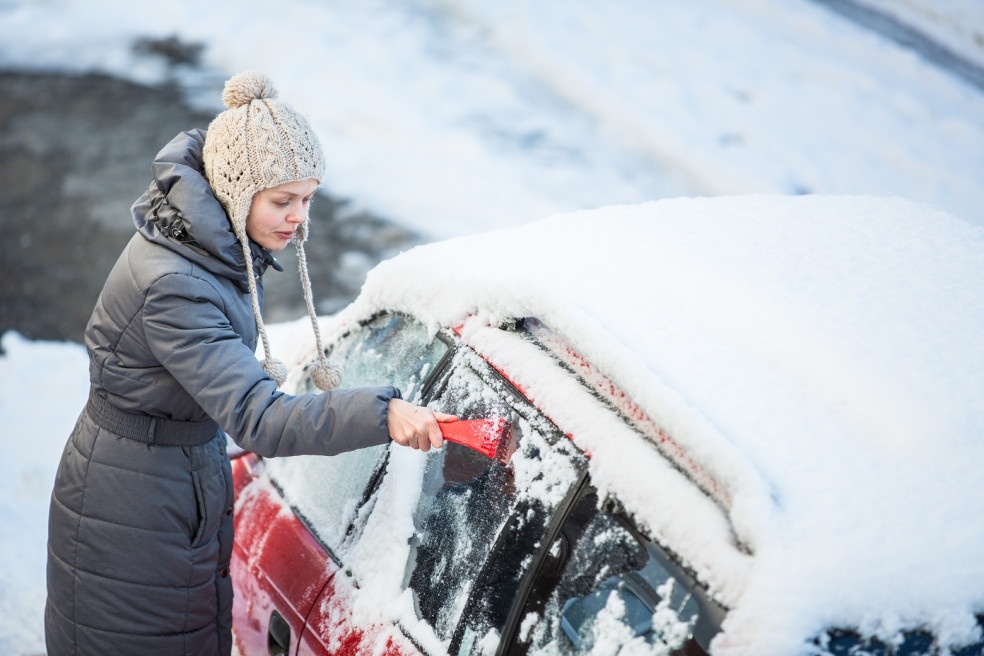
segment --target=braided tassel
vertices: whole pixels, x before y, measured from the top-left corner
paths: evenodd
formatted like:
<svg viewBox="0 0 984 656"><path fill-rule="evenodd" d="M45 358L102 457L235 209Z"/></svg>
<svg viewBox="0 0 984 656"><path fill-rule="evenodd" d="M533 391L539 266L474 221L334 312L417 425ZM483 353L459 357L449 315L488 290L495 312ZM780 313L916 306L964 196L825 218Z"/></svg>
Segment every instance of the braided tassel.
<svg viewBox="0 0 984 656"><path fill-rule="evenodd" d="M299 240L296 244L300 274L305 300L315 336L318 360L309 365L309 373L312 381L319 390L326 391L337 388L341 382L342 373L340 368L326 358L313 301L312 294L303 242Z"/></svg>
<svg viewBox="0 0 984 656"><path fill-rule="evenodd" d="M280 386L287 380L287 367L281 360L272 358L269 342L263 322L259 305L257 288L252 263L252 259L247 240L244 235L240 239L246 264L248 281L255 319L263 346L265 358L261 362L262 369Z"/></svg>

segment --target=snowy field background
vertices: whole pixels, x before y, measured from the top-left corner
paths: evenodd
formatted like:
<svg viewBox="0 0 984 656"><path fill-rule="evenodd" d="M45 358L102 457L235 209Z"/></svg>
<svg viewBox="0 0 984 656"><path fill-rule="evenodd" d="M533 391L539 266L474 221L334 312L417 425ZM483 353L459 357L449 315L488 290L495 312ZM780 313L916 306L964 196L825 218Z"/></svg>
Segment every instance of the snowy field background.
<svg viewBox="0 0 984 656"><path fill-rule="evenodd" d="M703 0L686 3L617 0L603 6L579 0L540 2L457 0L318 3L286 0L273 12L260 0L204 4L181 0L162 6L120 1L0 0L0 69L99 71L150 84L176 78L195 105L217 111L221 82L235 72L256 67L270 75L285 99L309 115L326 149L330 192L437 239L525 223L552 213L675 196L745 193L843 193L897 195L932 204L980 226L984 221L984 92L887 39L807 0ZM0 424L4 454L0 467L0 655L43 653L44 551L48 497L59 453L83 403L87 387L85 352L76 344L32 343L8 332L0 359ZM984 66L984 4L976 0L872 0L872 4L908 22L969 60ZM134 39L172 37L205 45L200 68L174 67L133 50Z"/></svg>

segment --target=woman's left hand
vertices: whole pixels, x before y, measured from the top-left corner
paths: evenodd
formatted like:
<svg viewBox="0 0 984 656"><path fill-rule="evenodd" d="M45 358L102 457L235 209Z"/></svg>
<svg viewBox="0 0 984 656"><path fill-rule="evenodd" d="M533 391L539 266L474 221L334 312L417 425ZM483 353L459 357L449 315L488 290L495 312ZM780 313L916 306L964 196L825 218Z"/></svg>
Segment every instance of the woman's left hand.
<svg viewBox="0 0 984 656"><path fill-rule="evenodd" d="M439 423L451 422L459 420L457 416L436 412L428 408L414 405L400 399L391 399L388 404L387 421L387 428L392 439L398 444L426 452L432 447L439 448L443 445L443 437L441 433Z"/></svg>

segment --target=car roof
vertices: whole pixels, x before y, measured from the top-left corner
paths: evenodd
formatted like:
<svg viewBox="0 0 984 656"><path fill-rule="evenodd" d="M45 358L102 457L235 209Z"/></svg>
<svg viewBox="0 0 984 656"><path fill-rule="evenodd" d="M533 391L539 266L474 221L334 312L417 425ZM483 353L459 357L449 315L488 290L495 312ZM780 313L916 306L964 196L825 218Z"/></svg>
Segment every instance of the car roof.
<svg viewBox="0 0 984 656"><path fill-rule="evenodd" d="M825 625L855 626L885 636L902 627L925 626L947 640L966 640L975 627L973 614L984 608L984 493L978 481L984 453L984 230L935 209L898 198L850 196L742 196L667 200L553 216L531 225L423 245L382 263L370 273L359 300L342 313L341 324L385 310L410 313L436 329L470 322L494 327L520 317L535 317L626 394L727 491L716 503L726 517L732 552L705 544L724 540L720 527L704 529L691 517L689 535L674 535L674 547L733 611L721 644L758 644L759 653L795 653L791 646ZM649 463L600 457L607 445L599 440L588 445L613 490L657 486ZM638 494L635 511L660 531L666 529L647 494ZM683 519L687 505L673 509ZM536 375L525 384L537 389Z"/></svg>

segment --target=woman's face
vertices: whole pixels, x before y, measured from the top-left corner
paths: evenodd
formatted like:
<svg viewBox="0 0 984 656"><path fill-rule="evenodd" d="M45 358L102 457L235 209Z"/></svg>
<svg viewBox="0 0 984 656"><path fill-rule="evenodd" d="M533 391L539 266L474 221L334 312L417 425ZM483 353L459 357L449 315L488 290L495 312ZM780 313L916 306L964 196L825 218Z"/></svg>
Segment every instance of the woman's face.
<svg viewBox="0 0 984 656"><path fill-rule="evenodd" d="M319 185L317 180L311 178L301 181L287 183L260 191L253 196L249 213L246 220L246 232L250 239L269 250L278 251L285 248L299 226L306 220L311 200Z"/></svg>

